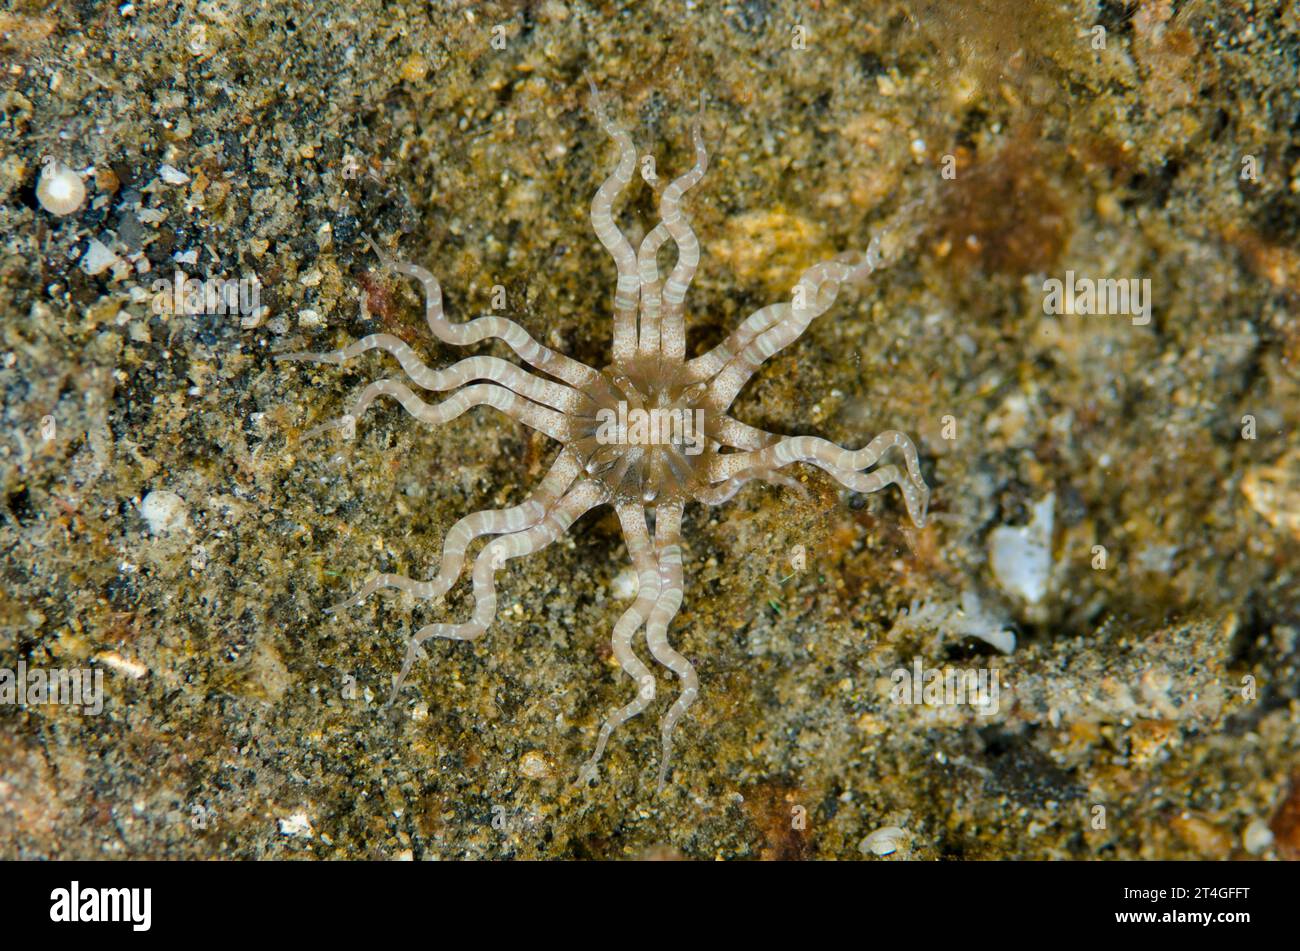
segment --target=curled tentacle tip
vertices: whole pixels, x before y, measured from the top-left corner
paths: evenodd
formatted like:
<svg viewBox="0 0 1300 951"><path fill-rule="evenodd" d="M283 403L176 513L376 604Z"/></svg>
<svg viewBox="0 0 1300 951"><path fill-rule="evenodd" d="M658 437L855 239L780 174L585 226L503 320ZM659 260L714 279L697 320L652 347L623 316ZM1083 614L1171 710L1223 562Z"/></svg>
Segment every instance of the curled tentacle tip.
<svg viewBox="0 0 1300 951"><path fill-rule="evenodd" d="M303 433L301 439L305 440L312 439L318 436L336 429L342 429L344 433L344 439L349 441L355 438L356 428L356 421L354 416L346 415L338 419L312 428Z"/></svg>
<svg viewBox="0 0 1300 951"><path fill-rule="evenodd" d="M882 244L882 235L878 232L871 239L866 250L863 263L860 267L865 267L873 270L879 267L883 261Z"/></svg>
<svg viewBox="0 0 1300 951"><path fill-rule="evenodd" d="M671 760L668 754L665 754L659 768L657 780L656 794L660 794L668 784L671 770Z"/></svg>
<svg viewBox="0 0 1300 951"><path fill-rule="evenodd" d="M335 353L295 352L274 355L273 359L277 361L310 363L311 364L320 364L327 363L338 364L342 363L342 359Z"/></svg>
<svg viewBox="0 0 1300 951"><path fill-rule="evenodd" d="M362 236L373 252L380 260L381 264L386 268L391 268L394 262L393 258L378 245L376 241L367 234L363 234Z"/></svg>
<svg viewBox="0 0 1300 951"><path fill-rule="evenodd" d="M345 600L326 607L323 613L330 615L339 613L361 602L355 595Z"/></svg>
<svg viewBox="0 0 1300 951"><path fill-rule="evenodd" d="M609 121L600 92L590 72L584 69L583 74L588 84L590 95L590 106L596 116L598 123L602 125L607 125Z"/></svg>

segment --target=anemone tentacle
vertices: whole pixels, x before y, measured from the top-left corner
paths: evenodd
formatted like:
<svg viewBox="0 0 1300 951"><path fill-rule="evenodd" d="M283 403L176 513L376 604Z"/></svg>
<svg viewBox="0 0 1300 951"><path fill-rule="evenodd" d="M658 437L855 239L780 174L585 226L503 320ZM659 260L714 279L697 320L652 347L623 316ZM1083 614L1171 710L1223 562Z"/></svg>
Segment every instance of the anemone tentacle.
<svg viewBox="0 0 1300 951"><path fill-rule="evenodd" d="M482 636L495 618L497 601L495 574L510 560L540 551L560 538L580 516L605 501L606 493L601 485L585 479L578 483L553 505L539 523L518 532L499 536L487 545L476 558L472 575L474 610L470 620L457 624L436 623L422 627L410 639L401 670L393 688L392 697L396 697L415 659L421 652L423 642L432 638L473 641Z"/></svg>
<svg viewBox="0 0 1300 951"><path fill-rule="evenodd" d="M589 387L597 382L599 373L584 364L540 344L513 320L495 315L485 315L463 323L452 324L444 314L440 284L430 271L413 263L395 259L384 251L367 236L367 242L386 269L417 280L422 286L425 296L426 322L435 336L443 342L458 346L469 346L491 338L501 339L526 363L575 387Z"/></svg>
<svg viewBox="0 0 1300 951"><path fill-rule="evenodd" d="M397 400L410 415L431 426L441 425L456 418L473 407L484 405L493 407L512 418L561 442L571 439L572 421L563 414L536 404L499 385L479 382L459 390L441 403L429 404L420 399L406 385L395 379L374 381L362 390L342 417L309 430L303 436L304 440L334 429L343 429L348 439L354 434L356 423L374 400L380 396L388 396Z"/></svg>
<svg viewBox="0 0 1300 951"><path fill-rule="evenodd" d="M669 644L667 632L682 603L684 590L680 532L683 507L681 501L657 507L656 513L655 544L661 586L659 597L647 622L646 635L647 645L654 659L672 671L681 683L681 692L661 720L661 758L656 791L662 790L670 770L673 732L677 723L699 696L699 680L693 664Z"/></svg>
<svg viewBox="0 0 1300 951"><path fill-rule="evenodd" d="M612 207L616 198L632 179L636 161L635 147L628 132L609 118L593 81L589 79L592 108L601 127L615 142L619 149L619 162L597 191L591 204L590 219L597 238L615 260L617 274L617 283L614 300L614 353L616 361L629 358L637 351L636 308L640 282L637 271L637 257L630 243L617 227L612 214Z"/></svg>
<svg viewBox="0 0 1300 951"><path fill-rule="evenodd" d="M609 738L618 727L644 710L655 698L655 679L646 666L634 653L631 646L633 637L646 621L659 599L661 579L649 536L644 507L634 503L622 503L615 506L638 580L638 591L634 603L624 613L614 627L611 644L615 659L621 669L631 677L637 688L637 694L630 702L610 713L601 726L594 751L580 771L579 781L584 784L594 779Z"/></svg>
<svg viewBox="0 0 1300 951"><path fill-rule="evenodd" d="M673 238L678 250L678 258L664 285L661 321L657 351L670 361L680 362L685 355L684 300L700 260L700 245L690 223L681 210L681 201L685 193L701 180L706 170L708 158L700 122L696 120L692 125L692 137L696 158L694 166L666 187L661 197L659 209L662 224Z"/></svg>
<svg viewBox="0 0 1300 951"><path fill-rule="evenodd" d="M443 391L456 388L472 380L484 380L500 384L520 395L564 413L576 413L590 406L591 399L580 390L532 375L516 365L492 356L477 356L466 358L442 370L435 370L423 363L410 346L399 338L388 334L372 334L340 349L322 352L277 353L276 360L340 365L370 350L382 350L396 357L412 382L426 390Z"/></svg>
<svg viewBox="0 0 1300 951"><path fill-rule="evenodd" d="M492 534L512 534L535 525L579 475L581 468L573 454L567 449L562 451L534 493L521 504L502 509L477 511L458 520L448 532L444 542L438 571L434 578L426 581L417 581L405 576L385 573L373 575L353 596L327 609L327 613L334 613L359 604L380 588L394 587L423 600L433 600L440 597L453 587L461 575L465 553L470 543L480 537Z"/></svg>

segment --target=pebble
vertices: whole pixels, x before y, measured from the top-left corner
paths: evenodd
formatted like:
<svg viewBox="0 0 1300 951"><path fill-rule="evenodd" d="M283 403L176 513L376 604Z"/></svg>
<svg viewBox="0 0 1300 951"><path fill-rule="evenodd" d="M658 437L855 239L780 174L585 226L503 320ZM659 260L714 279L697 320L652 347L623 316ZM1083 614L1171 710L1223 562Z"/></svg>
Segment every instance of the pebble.
<svg viewBox="0 0 1300 951"><path fill-rule="evenodd" d="M139 680L148 675L149 668L137 661L125 657L114 651L105 651L96 655L95 659L104 665L132 679Z"/></svg>
<svg viewBox="0 0 1300 951"><path fill-rule="evenodd" d="M1248 468L1242 481L1242 491L1253 510L1275 529L1288 532L1294 537L1300 538L1300 449L1293 449L1269 466L1259 465Z"/></svg>

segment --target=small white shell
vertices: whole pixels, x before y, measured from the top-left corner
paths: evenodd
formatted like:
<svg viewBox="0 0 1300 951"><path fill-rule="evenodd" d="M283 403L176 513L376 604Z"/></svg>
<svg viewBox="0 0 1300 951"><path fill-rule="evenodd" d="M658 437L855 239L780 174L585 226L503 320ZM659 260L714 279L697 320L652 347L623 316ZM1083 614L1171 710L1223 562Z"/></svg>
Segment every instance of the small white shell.
<svg viewBox="0 0 1300 951"><path fill-rule="evenodd" d="M891 854L898 850L901 840L906 834L904 829L893 826L889 826L878 829L863 839L859 846L859 851L864 853L870 852L878 856L883 856Z"/></svg>
<svg viewBox="0 0 1300 951"><path fill-rule="evenodd" d="M1256 818L1246 828L1243 835L1243 844L1247 852L1252 855L1260 855L1267 851L1273 844L1274 838L1272 831L1263 820Z"/></svg>
<svg viewBox="0 0 1300 951"><path fill-rule="evenodd" d="M86 194L85 186L79 175L56 159L48 159L45 163L37 182L36 195L41 206L51 214L61 217L75 213L82 207Z"/></svg>

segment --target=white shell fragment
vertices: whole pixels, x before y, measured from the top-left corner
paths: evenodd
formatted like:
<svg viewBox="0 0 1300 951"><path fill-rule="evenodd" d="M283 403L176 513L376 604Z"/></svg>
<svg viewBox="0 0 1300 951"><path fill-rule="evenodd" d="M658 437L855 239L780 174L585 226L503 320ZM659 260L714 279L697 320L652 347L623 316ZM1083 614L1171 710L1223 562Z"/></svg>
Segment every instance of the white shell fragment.
<svg viewBox="0 0 1300 951"><path fill-rule="evenodd" d="M81 267L85 273L91 276L96 276L111 267L119 260L117 255L103 243L96 239L92 239L89 243L88 248L81 262Z"/></svg>
<svg viewBox="0 0 1300 951"><path fill-rule="evenodd" d="M1046 594L1052 565L1051 544L1054 522L1054 494L1050 494L1034 506L1029 525L1020 527L1000 526L991 533L989 539L989 557L994 576L1003 589L1031 604L1038 604Z"/></svg>
<svg viewBox="0 0 1300 951"><path fill-rule="evenodd" d="M166 184L173 185L181 185L189 182L190 178L187 174L168 164L164 164L159 167L158 171L159 175Z"/></svg>
<svg viewBox="0 0 1300 951"><path fill-rule="evenodd" d="M309 818L304 811L299 811L278 820L279 834L294 837L310 838L315 834Z"/></svg>
<svg viewBox="0 0 1300 951"><path fill-rule="evenodd" d="M859 846L859 851L865 854L869 852L878 856L890 855L899 849L901 841L906 834L904 829L894 826L888 826L878 829L863 839Z"/></svg>
<svg viewBox="0 0 1300 951"><path fill-rule="evenodd" d="M1015 650L1016 642L1016 634L990 612L986 611L976 593L968 590L961 594L961 612L954 624L955 632L962 636L974 636L993 646L1002 653L1009 654Z"/></svg>
<svg viewBox="0 0 1300 951"><path fill-rule="evenodd" d="M36 194L39 204L49 213L61 217L75 213L82 207L86 194L85 186L78 174L56 159L50 159L45 164L37 181Z"/></svg>
<svg viewBox="0 0 1300 951"><path fill-rule="evenodd" d="M96 660L115 671L135 680L143 679L149 672L149 668L137 661L125 657L114 651L105 651L94 656Z"/></svg>
<svg viewBox="0 0 1300 951"><path fill-rule="evenodd" d="M1012 653L1016 645L1016 635L1002 615L986 607L974 590L964 590L961 594L959 606L948 600L914 601L898 620L902 630L915 632L942 631L947 636L958 638L969 637L979 638L1004 653Z"/></svg>
<svg viewBox="0 0 1300 951"><path fill-rule="evenodd" d="M626 600L631 598L637 593L639 586L639 580L636 572L633 568L627 567L614 577L611 587L613 596L619 600Z"/></svg>
<svg viewBox="0 0 1300 951"><path fill-rule="evenodd" d="M527 778L537 780L548 778L551 774L551 768L544 755L536 751L529 751L521 757L519 765L520 773Z"/></svg>
<svg viewBox="0 0 1300 951"><path fill-rule="evenodd" d="M183 499L176 493L164 490L156 490L145 496L140 505L140 513L148 524L150 532L155 535L183 528L187 521L187 508Z"/></svg>

